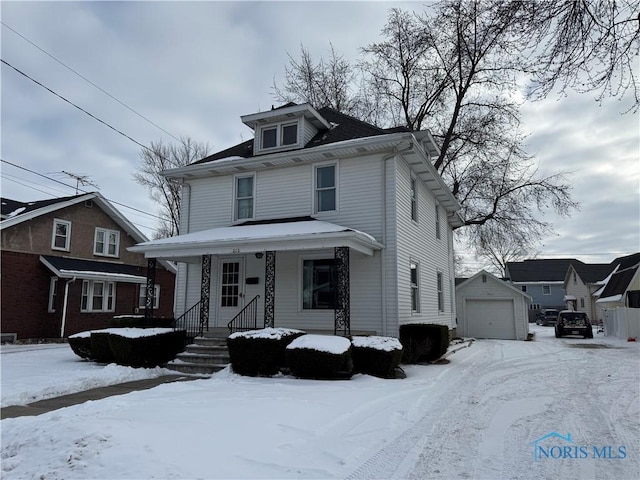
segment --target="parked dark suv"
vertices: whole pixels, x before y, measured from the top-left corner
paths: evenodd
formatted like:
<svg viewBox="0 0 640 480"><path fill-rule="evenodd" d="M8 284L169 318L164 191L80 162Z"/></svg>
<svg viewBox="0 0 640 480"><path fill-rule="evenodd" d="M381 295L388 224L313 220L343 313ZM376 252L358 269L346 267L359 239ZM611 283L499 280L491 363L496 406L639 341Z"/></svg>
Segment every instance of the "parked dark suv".
<svg viewBox="0 0 640 480"><path fill-rule="evenodd" d="M585 312L580 312L568 310L564 310L559 313L555 327L555 336L558 338L568 335L581 335L585 338L593 338L593 332L591 324L588 317Z"/></svg>
<svg viewBox="0 0 640 480"><path fill-rule="evenodd" d="M546 326L551 325L555 325L558 316L560 312L556 309L543 309L537 314L536 319L536 324Z"/></svg>

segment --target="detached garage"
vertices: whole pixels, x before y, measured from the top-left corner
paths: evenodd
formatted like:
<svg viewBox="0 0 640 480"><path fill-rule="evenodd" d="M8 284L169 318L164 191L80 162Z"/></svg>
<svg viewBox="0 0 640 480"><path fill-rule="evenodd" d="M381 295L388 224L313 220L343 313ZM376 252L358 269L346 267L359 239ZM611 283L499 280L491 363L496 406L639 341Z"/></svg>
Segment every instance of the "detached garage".
<svg viewBox="0 0 640 480"><path fill-rule="evenodd" d="M459 335L466 337L516 340L526 340L528 333L528 303L532 300L529 296L510 284L485 271L481 271L474 276L461 282L456 287L456 303L458 318L457 330Z"/></svg>

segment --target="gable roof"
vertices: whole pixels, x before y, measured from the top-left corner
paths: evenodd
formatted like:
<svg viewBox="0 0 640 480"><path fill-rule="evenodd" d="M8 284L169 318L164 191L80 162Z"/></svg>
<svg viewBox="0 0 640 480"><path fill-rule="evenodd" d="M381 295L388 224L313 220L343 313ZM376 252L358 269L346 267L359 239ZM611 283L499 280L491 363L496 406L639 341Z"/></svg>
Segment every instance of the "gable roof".
<svg viewBox="0 0 640 480"><path fill-rule="evenodd" d="M513 282L564 282L569 265L586 265L577 259L532 259L519 262L506 262L506 268L509 278Z"/></svg>
<svg viewBox="0 0 640 480"><path fill-rule="evenodd" d="M585 284L592 284L601 282L612 272L613 268L611 264L585 264L582 262L570 265L567 271L565 282L570 280L568 277L572 268L573 268Z"/></svg>
<svg viewBox="0 0 640 480"><path fill-rule="evenodd" d="M485 270L481 270L470 278L464 279L458 283L456 278L456 283L455 287L456 291L466 287L474 282L483 275L486 275L488 280L490 280L495 284L501 287L507 288L513 292L518 294L524 297L529 301L531 301L532 297L524 292L520 289L515 287L509 282L499 278L489 272Z"/></svg>
<svg viewBox="0 0 640 480"><path fill-rule="evenodd" d="M7 228L38 217L47 214L81 203L88 201L93 201L125 231L137 242L143 242L149 239L139 230L125 217L106 199L98 192L90 192L73 196L29 202L21 202L14 200L2 198L2 213L3 217L0 223L0 230ZM5 209L15 208L16 205L20 205L18 208L19 212L12 215L9 211L5 219Z"/></svg>
<svg viewBox="0 0 640 480"><path fill-rule="evenodd" d="M624 295L634 278L638 270L638 265L615 273L613 274L600 294L600 298L595 303L622 301Z"/></svg>
<svg viewBox="0 0 640 480"><path fill-rule="evenodd" d="M622 257L617 258L611 262L611 266L616 267L617 265L619 271L635 266L640 264L640 253L635 253L630 255Z"/></svg>

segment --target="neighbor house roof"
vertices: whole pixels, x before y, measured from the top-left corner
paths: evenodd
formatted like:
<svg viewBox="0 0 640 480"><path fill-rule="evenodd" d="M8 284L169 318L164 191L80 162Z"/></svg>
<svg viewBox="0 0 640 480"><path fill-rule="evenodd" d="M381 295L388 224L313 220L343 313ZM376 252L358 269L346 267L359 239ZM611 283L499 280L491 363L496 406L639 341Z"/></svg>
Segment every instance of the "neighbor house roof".
<svg viewBox="0 0 640 480"><path fill-rule="evenodd" d="M624 295L636 274L638 270L638 265L615 273L613 274L600 294L600 298L595 303L614 302L622 301Z"/></svg>
<svg viewBox="0 0 640 480"><path fill-rule="evenodd" d="M97 280L107 280L120 282L137 283L146 283L146 276L141 267L115 263L45 255L41 255L40 260L48 269L58 277L63 278L73 278Z"/></svg>
<svg viewBox="0 0 640 480"><path fill-rule="evenodd" d="M640 264L640 253L635 253L630 255L622 257L617 258L610 263L614 267L618 267L617 269L620 271Z"/></svg>
<svg viewBox="0 0 640 480"><path fill-rule="evenodd" d="M509 278L513 282L563 282L570 265L586 265L577 259L532 259L519 262L507 262L506 266Z"/></svg>
<svg viewBox="0 0 640 480"><path fill-rule="evenodd" d="M612 272L614 267L610 264L585 264L581 262L580 263L570 264L575 270L585 284L601 282ZM567 271L567 276L569 273L569 268Z"/></svg>

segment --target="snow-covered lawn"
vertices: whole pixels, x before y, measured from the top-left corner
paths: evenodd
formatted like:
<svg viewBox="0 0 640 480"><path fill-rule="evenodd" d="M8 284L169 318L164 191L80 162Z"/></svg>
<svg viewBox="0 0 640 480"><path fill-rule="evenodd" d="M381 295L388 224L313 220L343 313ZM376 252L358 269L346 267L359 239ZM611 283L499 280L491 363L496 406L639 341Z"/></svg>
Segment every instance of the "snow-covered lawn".
<svg viewBox="0 0 640 480"><path fill-rule="evenodd" d="M226 478L273 478L542 479L640 479L640 344L604 339L553 338L553 328L530 326L537 333L535 342L480 340L450 356L447 364L405 366L406 380L384 380L358 374L348 381L310 381L288 377L252 378L237 376L227 369L208 379L162 385L153 389L82 404L38 416L2 420L2 478L67 479ZM130 379L130 375L157 376L159 372L93 365L56 346L35 349L2 346L2 404L23 403L20 399L50 395L53 384L59 393ZM534 458L534 442L554 432L558 435L537 442L550 457ZM621 458L601 458L610 452ZM558 438L570 434L570 442Z"/></svg>

